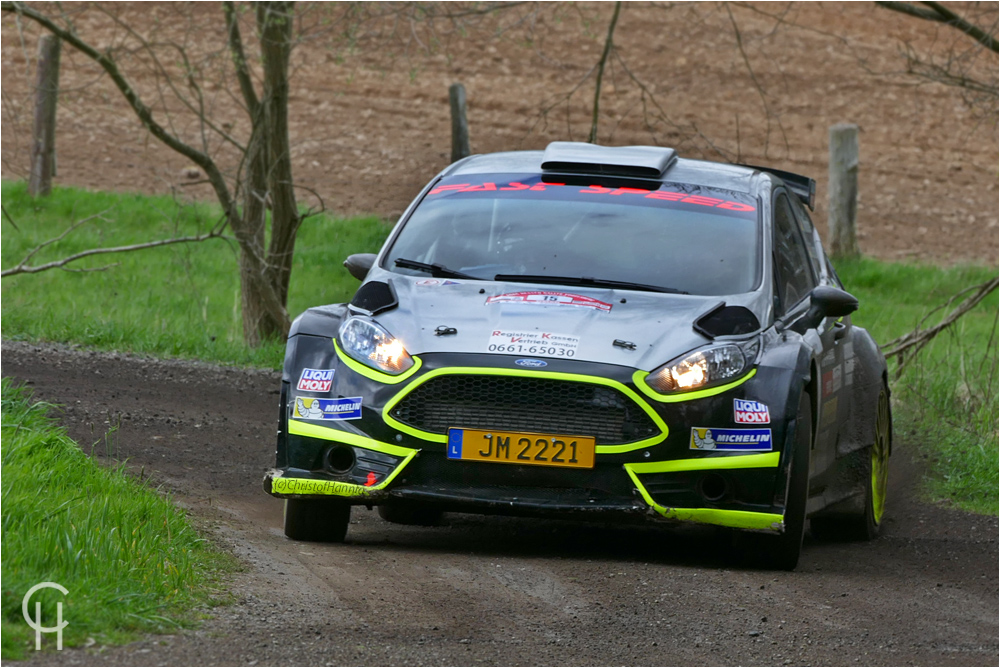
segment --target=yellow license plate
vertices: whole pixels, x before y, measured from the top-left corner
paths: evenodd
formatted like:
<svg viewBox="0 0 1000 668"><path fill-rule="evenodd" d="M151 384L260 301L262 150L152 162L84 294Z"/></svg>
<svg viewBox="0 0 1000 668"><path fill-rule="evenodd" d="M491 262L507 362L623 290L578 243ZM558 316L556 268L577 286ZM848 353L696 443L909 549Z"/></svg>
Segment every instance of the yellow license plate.
<svg viewBox="0 0 1000 668"><path fill-rule="evenodd" d="M451 459L575 468L593 468L595 459L595 438L586 436L561 435L450 428L448 432L447 457Z"/></svg>

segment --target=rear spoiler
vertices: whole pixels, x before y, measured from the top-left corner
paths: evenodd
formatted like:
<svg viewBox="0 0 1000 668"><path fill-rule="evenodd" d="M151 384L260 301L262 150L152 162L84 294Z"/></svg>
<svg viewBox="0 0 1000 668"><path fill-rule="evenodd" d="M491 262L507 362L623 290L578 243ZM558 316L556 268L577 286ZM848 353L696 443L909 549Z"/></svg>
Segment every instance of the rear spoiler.
<svg viewBox="0 0 1000 668"><path fill-rule="evenodd" d="M816 191L816 181L811 178L793 173L768 167L764 167L745 164L741 166L769 173L780 178L785 184L802 202L808 206L811 211L814 211Z"/></svg>

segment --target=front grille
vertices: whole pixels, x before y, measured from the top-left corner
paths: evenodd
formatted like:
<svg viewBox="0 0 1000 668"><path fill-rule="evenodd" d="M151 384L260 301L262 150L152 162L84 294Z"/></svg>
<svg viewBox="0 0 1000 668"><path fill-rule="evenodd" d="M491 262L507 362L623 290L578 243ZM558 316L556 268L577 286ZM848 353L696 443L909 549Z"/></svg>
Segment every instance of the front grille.
<svg viewBox="0 0 1000 668"><path fill-rule="evenodd" d="M389 411L393 418L416 429L437 434L446 434L449 427L455 427L594 436L598 444L624 444L649 438L660 433L656 425L640 406L619 390L602 385L542 378L455 374L434 378L419 386Z"/></svg>

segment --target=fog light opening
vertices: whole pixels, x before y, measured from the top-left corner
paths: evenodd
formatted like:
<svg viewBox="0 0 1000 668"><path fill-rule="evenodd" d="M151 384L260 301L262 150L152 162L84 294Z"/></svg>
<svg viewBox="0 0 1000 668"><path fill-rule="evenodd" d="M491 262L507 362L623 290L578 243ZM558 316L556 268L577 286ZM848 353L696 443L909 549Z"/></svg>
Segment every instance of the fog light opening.
<svg viewBox="0 0 1000 668"><path fill-rule="evenodd" d="M344 445L337 445L328 450L326 456L326 467L333 472L338 473L345 473L354 468L355 462L355 456L352 448Z"/></svg>
<svg viewBox="0 0 1000 668"><path fill-rule="evenodd" d="M717 501L723 498L726 494L728 490L728 485L725 479L721 475L713 473L704 476L700 482L700 490L703 497L709 501Z"/></svg>

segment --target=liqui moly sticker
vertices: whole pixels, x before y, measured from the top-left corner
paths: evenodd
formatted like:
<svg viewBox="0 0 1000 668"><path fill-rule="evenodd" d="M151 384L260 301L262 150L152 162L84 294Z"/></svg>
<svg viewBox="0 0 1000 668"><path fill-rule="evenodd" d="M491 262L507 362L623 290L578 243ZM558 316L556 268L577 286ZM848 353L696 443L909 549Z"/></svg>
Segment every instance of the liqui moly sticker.
<svg viewBox="0 0 1000 668"><path fill-rule="evenodd" d="M295 418L322 420L349 420L362 418L362 397L356 397L332 399L296 397L291 416Z"/></svg>
<svg viewBox="0 0 1000 668"><path fill-rule="evenodd" d="M570 358L575 357L580 339L572 335L540 331L493 330L489 339L487 350L494 353Z"/></svg>
<svg viewBox="0 0 1000 668"><path fill-rule="evenodd" d="M298 391L315 392L328 392L331 388L335 370L333 369L318 369L304 368L301 374L296 388Z"/></svg>
<svg viewBox="0 0 1000 668"><path fill-rule="evenodd" d="M768 406L762 403L755 401L739 399L734 399L734 422L744 424L770 424L770 419Z"/></svg>
<svg viewBox="0 0 1000 668"><path fill-rule="evenodd" d="M691 433L690 450L744 451L772 451L771 429L762 429L692 428Z"/></svg>
<svg viewBox="0 0 1000 668"><path fill-rule="evenodd" d="M567 306L589 308L605 312L611 312L612 304L584 296L570 293L546 291L519 291L521 292L508 293L492 296L487 299L486 304L503 303L514 303L559 306Z"/></svg>

